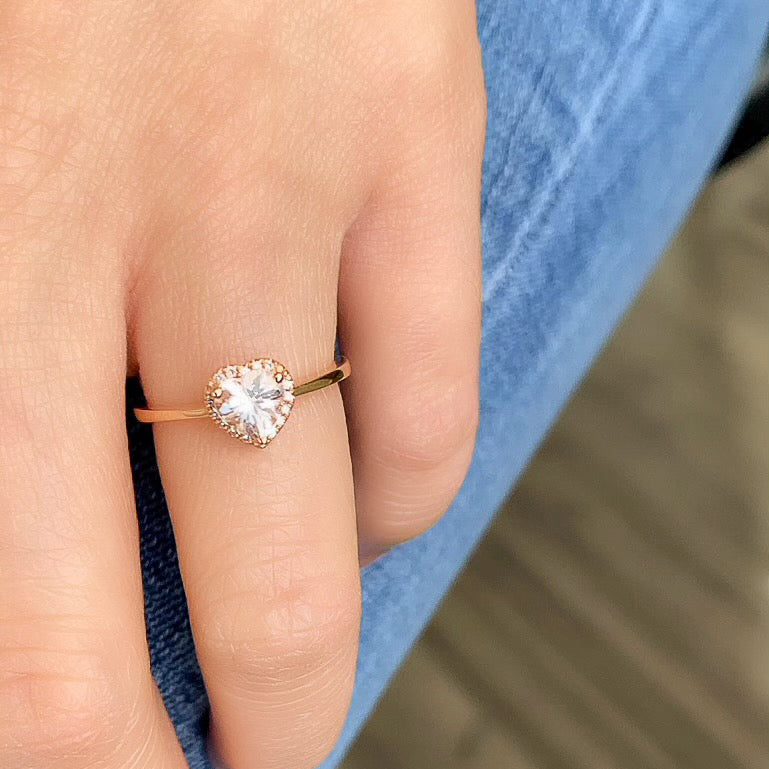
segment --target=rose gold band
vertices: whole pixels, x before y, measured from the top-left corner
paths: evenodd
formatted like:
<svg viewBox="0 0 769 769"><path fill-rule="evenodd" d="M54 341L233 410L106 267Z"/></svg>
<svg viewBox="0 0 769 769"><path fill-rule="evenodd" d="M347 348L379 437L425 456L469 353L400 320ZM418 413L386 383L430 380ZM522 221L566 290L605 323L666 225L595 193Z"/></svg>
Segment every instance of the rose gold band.
<svg viewBox="0 0 769 769"><path fill-rule="evenodd" d="M135 408L134 413L138 421L146 423L153 423L210 417L211 413L208 407L193 407L178 409L161 409ZM302 384L294 386L292 391L294 396L307 394L341 382L350 375L351 371L350 363L346 358L342 358L335 368Z"/></svg>

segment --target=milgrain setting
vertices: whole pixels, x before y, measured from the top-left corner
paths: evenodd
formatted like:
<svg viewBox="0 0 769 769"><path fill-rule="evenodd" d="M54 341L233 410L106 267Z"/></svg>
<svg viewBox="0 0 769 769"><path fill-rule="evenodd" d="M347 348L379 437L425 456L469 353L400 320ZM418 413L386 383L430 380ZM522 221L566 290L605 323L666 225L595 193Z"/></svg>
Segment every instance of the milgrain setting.
<svg viewBox="0 0 769 769"><path fill-rule="evenodd" d="M206 389L205 400L209 413L213 420L232 435L245 442L264 448L277 435L289 416L295 399L293 379L283 364L268 358L257 358L243 365L231 365L220 368L213 376Z"/></svg>
<svg viewBox="0 0 769 769"><path fill-rule="evenodd" d="M281 362L265 357L250 360L242 365L232 364L221 367L214 373L205 389L202 408L194 407L183 409L134 409L135 416L141 422L159 422L208 417L231 435L246 443L263 448L275 438L290 416L296 397L336 384L351 374L350 362L343 358L332 370L297 386L288 370Z"/></svg>

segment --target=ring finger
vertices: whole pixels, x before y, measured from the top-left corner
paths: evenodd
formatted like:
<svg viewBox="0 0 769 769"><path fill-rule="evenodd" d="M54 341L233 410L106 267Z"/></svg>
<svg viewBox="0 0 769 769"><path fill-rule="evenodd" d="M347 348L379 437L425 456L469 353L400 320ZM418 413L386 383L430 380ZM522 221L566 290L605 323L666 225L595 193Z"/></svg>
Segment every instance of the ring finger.
<svg viewBox="0 0 769 769"><path fill-rule="evenodd" d="M213 746L230 769L317 765L333 745L342 724L354 680L360 600L351 469L344 414L338 386L306 395L297 401L284 431L264 450L239 442L204 419L155 426L158 460L174 526L197 651L211 701ZM264 230L250 218L248 228L210 223L206 230L167 240L163 246L164 262L143 284L135 328L141 377L151 408L201 402L203 387L218 367L270 356L286 365L298 383L328 370L333 359L336 318L336 290L340 227L331 224L323 231L280 230L280 211L266 211ZM254 232L271 232L270 240L255 241ZM309 241L317 257L306 260Z"/></svg>

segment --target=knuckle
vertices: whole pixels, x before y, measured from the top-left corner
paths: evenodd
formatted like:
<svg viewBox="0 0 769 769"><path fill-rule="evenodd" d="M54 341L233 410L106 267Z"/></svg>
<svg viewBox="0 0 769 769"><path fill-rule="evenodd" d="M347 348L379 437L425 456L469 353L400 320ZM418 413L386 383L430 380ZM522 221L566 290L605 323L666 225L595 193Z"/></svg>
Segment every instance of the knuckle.
<svg viewBox="0 0 769 769"><path fill-rule="evenodd" d="M475 29L474 19L468 19L451 8L436 9L429 24L415 17L416 9L405 4L400 10L391 13L387 23L380 26L380 33L383 37L381 48L382 53L378 62L378 75L391 85L391 97L398 99L400 105L411 105L421 112L428 114L454 106L463 110L474 99L481 100L483 91L480 46Z"/></svg>
<svg viewBox="0 0 769 769"><path fill-rule="evenodd" d="M353 586L338 580L321 579L302 580L274 590L268 595L261 595L251 587L228 595L209 608L203 626L196 631L196 642L203 657L235 688L252 692L290 686L292 681L342 665L354 658L360 619L360 593L357 583Z"/></svg>
<svg viewBox="0 0 769 769"><path fill-rule="evenodd" d="M292 766L303 769L319 766L332 750L342 729L352 690L360 619L360 596L356 570L352 568L355 579L317 576L279 588L253 585L218 601L215 615L206 607L205 618L195 632L198 654L207 677L229 696L241 701L271 702L285 711L280 735L269 734L259 747L266 752L265 761L271 765L270 756L279 755L285 758L285 748L290 745ZM252 765L247 762L248 752L241 751L235 756L223 756L234 769Z"/></svg>
<svg viewBox="0 0 769 769"><path fill-rule="evenodd" d="M64 761L70 757L87 756L95 761L107 761L115 755L125 737L128 725L136 720L136 708L125 695L115 666L108 663L99 654L83 649L65 651L40 649L32 642L20 648L16 642L9 642L0 647L0 711L3 715L1 744L17 746L22 755L40 760Z"/></svg>
<svg viewBox="0 0 769 769"><path fill-rule="evenodd" d="M457 475L463 476L474 446L479 416L478 400L475 388L461 382L448 380L440 383L432 382L422 396L412 398L410 404L400 404L402 409L399 415L394 415L393 423L400 425L388 442L384 444L385 462L391 467L406 474L443 473L448 484L453 486Z"/></svg>
<svg viewBox="0 0 769 769"><path fill-rule="evenodd" d="M398 481L389 483L384 497L379 499L375 514L367 517L366 537L384 547L390 547L417 537L429 530L443 515L462 485L473 454L479 411L475 391L469 387L446 388L426 396L426 404L405 415L401 414L394 423L402 426L391 432L398 436L381 443L376 463L387 468L386 476L392 480L394 471Z"/></svg>

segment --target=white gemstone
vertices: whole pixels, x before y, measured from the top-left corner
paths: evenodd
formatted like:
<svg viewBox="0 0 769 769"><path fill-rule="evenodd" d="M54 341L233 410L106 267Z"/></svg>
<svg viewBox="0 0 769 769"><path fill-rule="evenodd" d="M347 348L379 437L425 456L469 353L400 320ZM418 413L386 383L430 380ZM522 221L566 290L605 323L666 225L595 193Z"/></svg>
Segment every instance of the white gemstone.
<svg viewBox="0 0 769 769"><path fill-rule="evenodd" d="M257 359L244 366L226 366L217 373L209 386L207 398L214 419L222 426L244 441L264 446L275 437L289 415L294 399L292 378L282 366L269 359Z"/></svg>

